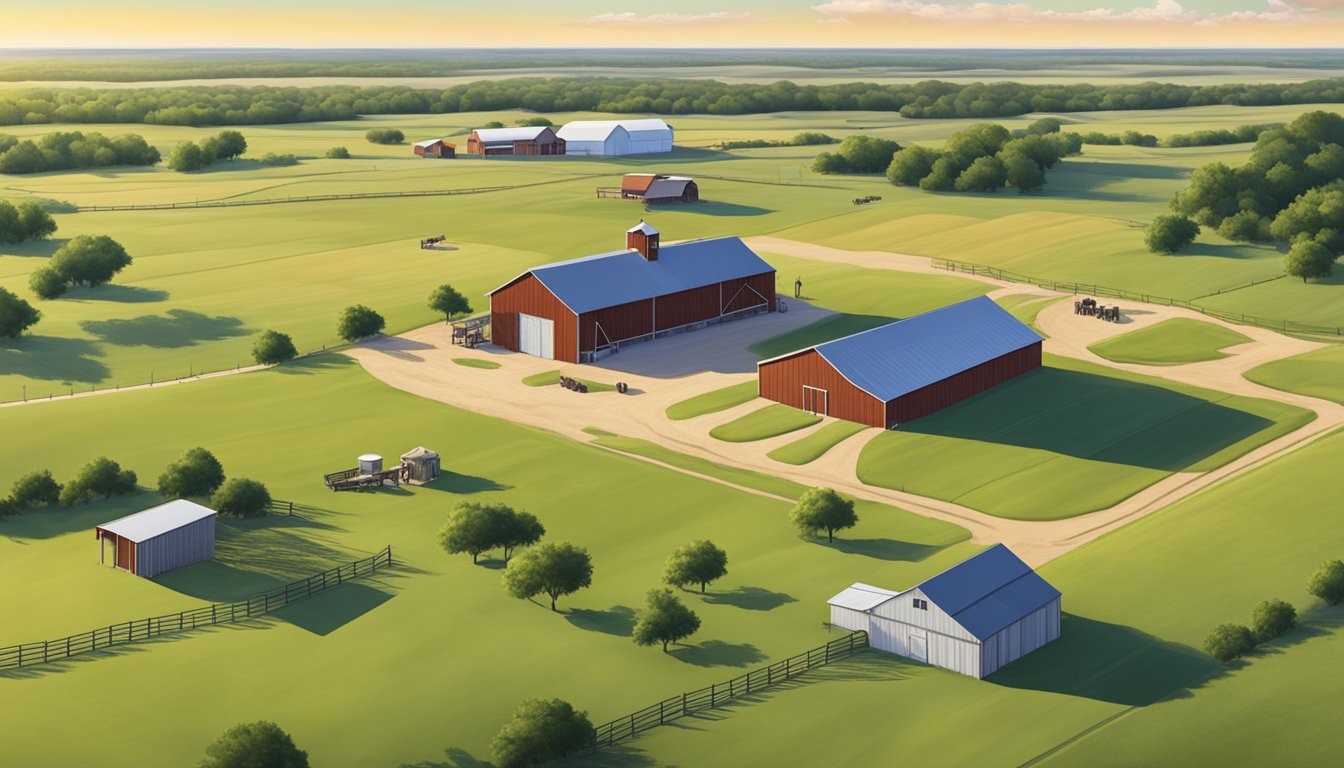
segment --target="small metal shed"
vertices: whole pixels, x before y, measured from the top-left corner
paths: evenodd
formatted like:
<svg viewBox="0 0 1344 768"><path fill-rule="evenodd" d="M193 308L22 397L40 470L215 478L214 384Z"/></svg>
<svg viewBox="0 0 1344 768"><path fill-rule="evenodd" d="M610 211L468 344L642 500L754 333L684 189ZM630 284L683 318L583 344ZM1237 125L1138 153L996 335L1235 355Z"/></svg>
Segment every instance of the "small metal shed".
<svg viewBox="0 0 1344 768"><path fill-rule="evenodd" d="M418 447L400 456L407 481L416 484L423 484L434 480L439 476L441 469L440 456L435 452L423 447Z"/></svg>
<svg viewBox="0 0 1344 768"><path fill-rule="evenodd" d="M107 544L111 543L113 566L137 575L150 578L164 572L213 557L215 553L216 511L187 500L179 499L97 526L95 530L100 543L100 563L107 563Z"/></svg>

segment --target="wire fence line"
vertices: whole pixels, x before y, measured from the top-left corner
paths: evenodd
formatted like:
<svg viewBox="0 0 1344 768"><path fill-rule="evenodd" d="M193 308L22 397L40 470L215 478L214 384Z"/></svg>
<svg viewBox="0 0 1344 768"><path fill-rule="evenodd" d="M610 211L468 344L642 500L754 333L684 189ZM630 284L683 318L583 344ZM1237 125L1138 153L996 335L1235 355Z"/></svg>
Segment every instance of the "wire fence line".
<svg viewBox="0 0 1344 768"><path fill-rule="evenodd" d="M758 668L724 682L680 694L596 727L593 742L587 751L591 752L612 746L633 738L640 733L696 713L717 707L792 679L811 669L853 656L869 647L867 632L860 630L818 647L767 666Z"/></svg>
<svg viewBox="0 0 1344 768"><path fill-rule="evenodd" d="M1344 326L1328 326L1308 324L1285 319L1267 318L1216 309L1199 304L1194 300L1178 299L1091 283L1082 283L1041 278L983 265L933 257L932 263L935 268L997 279L1009 282L1023 283L1066 293L1094 295L1100 297L1142 302L1184 308L1227 322L1249 325L1285 333L1344 336ZM1283 279L1283 274L1277 276L1251 281L1243 285L1198 297L1205 298Z"/></svg>
<svg viewBox="0 0 1344 768"><path fill-rule="evenodd" d="M347 581L369 575L393 565L392 552L390 545L379 553L235 602L215 603L179 613L129 621L54 640L29 643L0 648L0 669L11 669L43 664L111 647L218 624L231 623L258 617L338 586Z"/></svg>

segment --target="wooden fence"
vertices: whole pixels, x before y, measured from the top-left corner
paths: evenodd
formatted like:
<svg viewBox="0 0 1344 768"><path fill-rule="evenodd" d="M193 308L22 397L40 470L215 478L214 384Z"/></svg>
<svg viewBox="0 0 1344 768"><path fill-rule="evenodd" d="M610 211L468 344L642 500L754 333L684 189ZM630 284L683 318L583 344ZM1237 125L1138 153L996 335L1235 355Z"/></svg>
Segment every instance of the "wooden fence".
<svg viewBox="0 0 1344 768"><path fill-rule="evenodd" d="M1022 274L984 265L935 258L931 261L935 268L993 278L1009 282L1023 283L1056 291L1185 308L1223 321L1254 326L1286 333L1344 336L1344 326L1324 326L1307 324L1284 319L1273 319L1219 310L1203 306L1193 300L1177 299L1090 283L1051 280ZM1220 289L1211 295L1218 295L1282 279L1283 275L1253 281L1227 290Z"/></svg>
<svg viewBox="0 0 1344 768"><path fill-rule="evenodd" d="M368 575L392 565L391 546L376 554L236 602L213 604L174 614L129 621L58 639L0 648L0 669L20 668L54 661L115 646L212 625L239 621L266 615L278 609L340 585L346 581Z"/></svg>
<svg viewBox="0 0 1344 768"><path fill-rule="evenodd" d="M770 665L752 670L730 680L666 699L638 711L596 727L591 751L599 750L633 738L640 733L701 711L708 710L781 683L816 667L853 656L869 647L867 633L860 630L816 648Z"/></svg>

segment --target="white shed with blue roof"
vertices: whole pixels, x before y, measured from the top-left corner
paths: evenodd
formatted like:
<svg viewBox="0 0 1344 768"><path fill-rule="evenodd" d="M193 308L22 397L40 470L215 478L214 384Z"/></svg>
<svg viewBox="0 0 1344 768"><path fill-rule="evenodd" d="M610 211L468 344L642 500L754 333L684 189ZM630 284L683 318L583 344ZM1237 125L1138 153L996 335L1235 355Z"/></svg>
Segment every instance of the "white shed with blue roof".
<svg viewBox="0 0 1344 768"><path fill-rule="evenodd" d="M854 631L867 631L871 647L978 678L987 677L1012 662L1060 637L1061 594L1005 546L1000 543L906 591L894 591L857 583L828 600L833 626Z"/></svg>

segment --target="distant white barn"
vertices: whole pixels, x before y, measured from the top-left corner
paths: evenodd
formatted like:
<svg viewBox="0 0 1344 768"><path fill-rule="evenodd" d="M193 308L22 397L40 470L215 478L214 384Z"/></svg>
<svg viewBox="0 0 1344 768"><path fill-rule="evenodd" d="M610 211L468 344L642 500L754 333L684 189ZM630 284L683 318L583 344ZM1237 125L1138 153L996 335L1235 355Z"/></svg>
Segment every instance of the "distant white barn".
<svg viewBox="0 0 1344 768"><path fill-rule="evenodd" d="M870 646L977 678L985 678L1010 663L1060 637L1061 594L1000 543L906 591L899 592L857 583L829 599L832 625L846 629L868 631Z"/></svg>
<svg viewBox="0 0 1344 768"><path fill-rule="evenodd" d="M567 155L615 156L667 152L672 150L674 135L673 128L662 119L652 118L610 121L576 121L565 124L557 132L557 136L565 141Z"/></svg>

